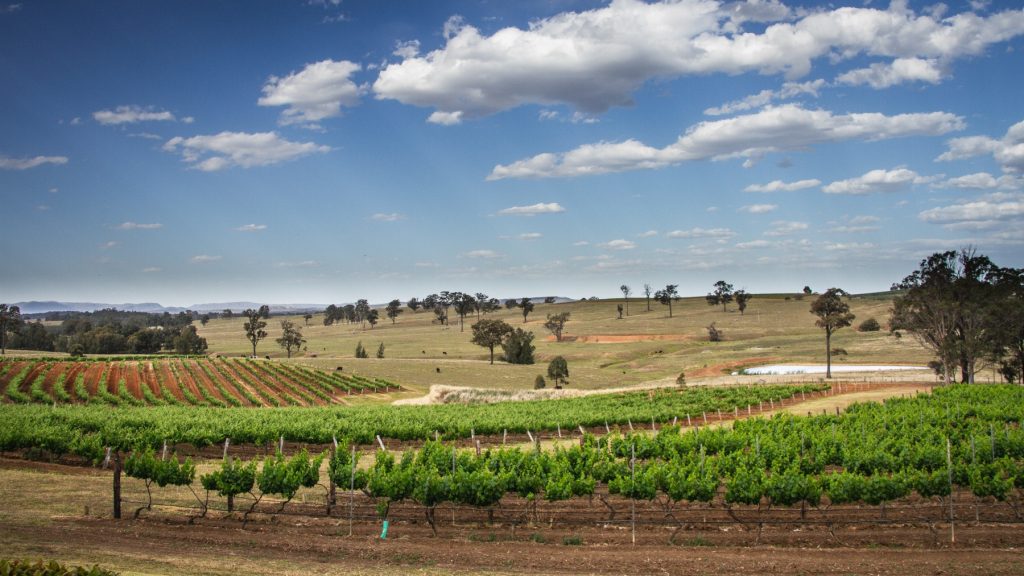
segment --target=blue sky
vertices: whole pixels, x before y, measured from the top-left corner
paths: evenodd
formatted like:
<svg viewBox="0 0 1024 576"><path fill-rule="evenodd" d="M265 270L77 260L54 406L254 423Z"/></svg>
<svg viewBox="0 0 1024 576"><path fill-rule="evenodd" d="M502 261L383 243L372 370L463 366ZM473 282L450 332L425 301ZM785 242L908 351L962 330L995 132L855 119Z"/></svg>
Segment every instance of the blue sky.
<svg viewBox="0 0 1024 576"><path fill-rule="evenodd" d="M852 291L885 290L931 252L972 245L1002 266L1024 266L1024 60L1024 12L1018 2L852 3L727 2L439 1L54 2L5 0L0 7L0 183L5 254L0 301L56 299L184 305L215 301L309 302L384 301L451 289L502 296L555 294L573 297L618 295L618 286L679 284L682 295L702 295L720 278L757 293L839 286Z"/></svg>

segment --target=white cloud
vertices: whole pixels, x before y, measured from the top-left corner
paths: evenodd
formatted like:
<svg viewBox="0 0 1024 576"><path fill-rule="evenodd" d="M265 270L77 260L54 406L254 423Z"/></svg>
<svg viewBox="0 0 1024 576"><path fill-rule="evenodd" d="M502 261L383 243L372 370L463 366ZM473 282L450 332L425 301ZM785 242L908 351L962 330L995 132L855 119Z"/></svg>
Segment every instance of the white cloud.
<svg viewBox="0 0 1024 576"><path fill-rule="evenodd" d="M965 12L939 19L932 13L918 14L896 1L889 10L864 7L842 7L831 10L805 10L792 22L778 22L780 14L794 14L778 2L719 3L709 0L646 2L639 0L616 0L605 6L580 12L565 12L531 22L526 28L506 27L487 34L456 16L445 24L443 47L384 66L373 86L376 97L428 108L447 114L461 113L463 119L483 116L529 103L544 106L566 104L587 114L600 114L611 107L631 104L633 92L652 79L720 73L733 75L745 73L784 74L789 81L809 74L815 60L827 57L837 61L860 55L879 58L936 60L946 63L962 57L981 55L991 46L1024 33L1024 10L1009 10L985 16ZM744 28L745 21L770 23Z"/></svg>
<svg viewBox="0 0 1024 576"><path fill-rule="evenodd" d="M825 243L824 249L828 251L855 251L873 249L875 244L867 243Z"/></svg>
<svg viewBox="0 0 1024 576"><path fill-rule="evenodd" d="M666 236L673 239L686 239L709 238L723 240L735 236L735 232L727 228L715 228L707 229L698 227L687 230L677 230L669 232Z"/></svg>
<svg viewBox="0 0 1024 576"><path fill-rule="evenodd" d="M948 227L970 227L977 228L988 227L1002 221L1024 219L1024 194L1016 193L997 193L976 201L965 202L948 206L929 209L921 212L918 217L925 222L944 225Z"/></svg>
<svg viewBox="0 0 1024 576"><path fill-rule="evenodd" d="M118 245L118 242L114 241L109 241L101 245L101 249L109 249L114 247Z"/></svg>
<svg viewBox="0 0 1024 576"><path fill-rule="evenodd" d="M744 188L744 192L752 192L767 193L783 191L796 191L819 186L822 182L817 179L806 179L788 183L779 180L775 180L765 184L753 184Z"/></svg>
<svg viewBox="0 0 1024 576"><path fill-rule="evenodd" d="M622 239L617 239L599 245L602 247L614 250L631 250L637 247L636 243L628 240Z"/></svg>
<svg viewBox="0 0 1024 576"><path fill-rule="evenodd" d="M755 204L751 205L745 205L738 209L740 211L752 214L762 214L771 212L776 210L779 206L772 204Z"/></svg>
<svg viewBox="0 0 1024 576"><path fill-rule="evenodd" d="M163 227L163 224L159 223L139 223L127 221L117 226L117 229L124 230L148 230L159 229Z"/></svg>
<svg viewBox="0 0 1024 576"><path fill-rule="evenodd" d="M910 58L898 58L889 63L873 63L869 67L850 71L841 75L836 79L838 83L850 85L868 85L876 89L882 89L903 83L916 82L926 82L932 84L938 84L945 76L937 60L912 57Z"/></svg>
<svg viewBox="0 0 1024 576"><path fill-rule="evenodd" d="M165 121L175 121L176 119L173 113L165 110L158 110L152 107L143 107L135 105L129 105L125 106L119 106L112 110L101 110L93 113L93 118L102 125L111 125L132 124L142 122Z"/></svg>
<svg viewBox="0 0 1024 576"><path fill-rule="evenodd" d="M823 191L828 194L843 194L860 195L883 192L892 192L904 190L912 185L930 182L930 178L920 176L915 171L904 168L898 168L891 170L880 169L872 170L858 177L833 182L823 187Z"/></svg>
<svg viewBox="0 0 1024 576"><path fill-rule="evenodd" d="M986 136L974 136L951 139L947 144L947 151L938 157L936 161L946 161L957 160L987 154L991 154L1005 172L1012 173L1024 172L1024 120L1010 127L1002 139L997 140Z"/></svg>
<svg viewBox="0 0 1024 576"><path fill-rule="evenodd" d="M767 105L774 101L789 99L805 94L817 97L820 89L826 87L826 82L822 79L802 83L790 82L785 82L780 90L763 90L759 93L726 103L721 106L705 109L703 114L713 116L726 115L762 107Z"/></svg>
<svg viewBox="0 0 1024 576"><path fill-rule="evenodd" d="M176 137L166 142L162 148L166 151L181 154L184 161L196 169L203 171L215 171L234 166L246 168L274 164L295 159L315 153L324 153L330 151L330 147L308 142L303 143L290 141L279 136L276 132L254 133L230 132L225 131L214 135L201 135L188 138Z"/></svg>
<svg viewBox="0 0 1024 576"><path fill-rule="evenodd" d="M543 237L543 233L534 232L529 233L523 233L518 236L518 239L523 240L532 240L539 239Z"/></svg>
<svg viewBox="0 0 1024 576"><path fill-rule="evenodd" d="M396 213L376 213L371 216L371 220L386 222L394 222L407 219L404 214Z"/></svg>
<svg viewBox="0 0 1024 576"><path fill-rule="evenodd" d="M497 165L487 179L569 177L662 167L687 161L716 160L741 157L754 160L767 153L805 149L814 144L859 139L874 141L902 137L943 134L964 128L963 118L946 112L914 113L889 116L879 113L834 114L826 110L808 110L792 103L733 118L702 122L689 128L676 142L664 148L654 148L635 140L587 144L564 154L545 153L507 165Z"/></svg>
<svg viewBox="0 0 1024 576"><path fill-rule="evenodd" d="M772 246L771 242L761 239L757 240L738 243L734 246L739 249L753 249L766 248Z"/></svg>
<svg viewBox="0 0 1024 576"><path fill-rule="evenodd" d="M235 228L236 231L245 232L255 232L262 231L267 229L267 225L263 224L247 224L242 226Z"/></svg>
<svg viewBox="0 0 1024 576"><path fill-rule="evenodd" d="M780 221L782 220L772 222L772 227L764 232L764 235L769 236L781 236L793 234L808 229L808 224L804 222L794 221Z"/></svg>
<svg viewBox="0 0 1024 576"><path fill-rule="evenodd" d="M48 211L52 208L48 205L42 204L36 206L36 210L41 211Z"/></svg>
<svg viewBox="0 0 1024 576"><path fill-rule="evenodd" d="M466 252L461 256L472 259L495 259L500 257L500 254L492 250L483 249Z"/></svg>
<svg viewBox="0 0 1024 576"><path fill-rule="evenodd" d="M986 172L981 172L950 178L944 181L934 184L935 187L940 188L973 189L983 190L997 188L1000 184L1000 180Z"/></svg>
<svg viewBox="0 0 1024 576"><path fill-rule="evenodd" d="M587 246L591 243L587 241L577 241L572 244L572 245L578 247L583 246Z"/></svg>
<svg viewBox="0 0 1024 576"><path fill-rule="evenodd" d="M524 206L515 206L500 210L497 214L506 215L523 215L530 216L540 214L548 214L565 212L565 208L557 203L539 203L534 205Z"/></svg>
<svg viewBox="0 0 1024 576"><path fill-rule="evenodd" d="M208 255L203 254L191 257L190 261L194 263L206 263L218 261L222 259L222 256L216 255Z"/></svg>
<svg viewBox="0 0 1024 576"><path fill-rule="evenodd" d="M394 51L391 53L394 55L404 59L413 58L419 55L420 43L417 39L405 42L396 42Z"/></svg>
<svg viewBox="0 0 1024 576"><path fill-rule="evenodd" d="M280 125L305 124L315 125L319 121L340 115L342 106L355 106L359 100L361 89L350 77L361 69L361 65L348 61L323 60L315 63L309 64L302 70L283 77L271 76L262 89L263 95L258 101L259 106L287 106L279 120Z"/></svg>
<svg viewBox="0 0 1024 576"><path fill-rule="evenodd" d="M68 158L63 156L37 156L30 158L12 158L4 156L0 156L0 169L7 170L24 170L34 168L46 164L62 165L68 163Z"/></svg>
<svg viewBox="0 0 1024 576"><path fill-rule="evenodd" d="M637 237L641 238L645 238L654 237L658 235L658 231L656 230L647 230L647 231L637 234Z"/></svg>
<svg viewBox="0 0 1024 576"><path fill-rule="evenodd" d="M143 274L144 273L157 273L162 271L162 268L158 267L147 267L142 269Z"/></svg>

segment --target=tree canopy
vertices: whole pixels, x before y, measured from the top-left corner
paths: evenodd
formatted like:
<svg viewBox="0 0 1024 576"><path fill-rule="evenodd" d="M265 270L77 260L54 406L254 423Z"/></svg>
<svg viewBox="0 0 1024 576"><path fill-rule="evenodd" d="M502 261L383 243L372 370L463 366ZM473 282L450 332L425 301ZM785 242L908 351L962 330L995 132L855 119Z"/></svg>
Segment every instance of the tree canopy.
<svg viewBox="0 0 1024 576"><path fill-rule="evenodd" d="M815 324L826 331L826 349L827 365L826 378L831 378L831 335L837 330L851 325L856 316L849 311L849 306L841 297L848 295L840 288L830 288L816 299L811 305L810 312L819 317Z"/></svg>

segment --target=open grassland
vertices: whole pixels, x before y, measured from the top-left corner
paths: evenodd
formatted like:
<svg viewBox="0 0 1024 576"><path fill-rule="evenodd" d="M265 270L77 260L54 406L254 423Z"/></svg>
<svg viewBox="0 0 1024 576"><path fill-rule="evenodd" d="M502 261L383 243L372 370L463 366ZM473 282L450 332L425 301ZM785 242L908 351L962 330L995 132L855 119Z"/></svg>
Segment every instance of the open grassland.
<svg viewBox="0 0 1024 576"><path fill-rule="evenodd" d="M272 317L268 322L269 336L256 348L259 356L284 357L284 352L273 340L280 336L280 320L288 319L301 326L308 345L292 361L332 371L341 365L345 371L402 384L408 397L425 393L432 384L502 389L530 389L537 374L544 374L549 360L560 354L569 361L571 389L598 389L658 382L672 384L682 370L690 383L724 376L739 368L766 363L824 363L824 334L809 311L812 297L756 296L742 315L732 304L727 312L708 305L703 298L684 298L673 304L673 317L668 317L668 307L652 301L649 312L643 298L630 298L629 315L617 320L616 307L623 299L537 305L524 324L520 309L503 310L486 315L535 333L535 365L488 364L488 350L471 343L473 317L466 316L464 332L460 330L459 317L452 312L449 327L435 323L433 312L405 310L393 325L386 317L374 327L351 324L323 325L323 315L317 313L306 328L301 317ZM886 325L892 300L887 294L851 298L850 307L857 318L852 328L842 329L833 336L832 347L845 349L847 356L833 356L833 363L924 365L932 356L910 337L897 338L884 331L859 333L854 327L870 317ZM230 355L251 354L251 346L244 335L242 318L212 320L198 332L208 340L211 353ZM562 342L556 342L543 325L547 314L570 312ZM708 342L707 327L713 322L724 334L724 342ZM354 350L360 341L372 357L354 359ZM380 343L385 345L385 359L373 358Z"/></svg>

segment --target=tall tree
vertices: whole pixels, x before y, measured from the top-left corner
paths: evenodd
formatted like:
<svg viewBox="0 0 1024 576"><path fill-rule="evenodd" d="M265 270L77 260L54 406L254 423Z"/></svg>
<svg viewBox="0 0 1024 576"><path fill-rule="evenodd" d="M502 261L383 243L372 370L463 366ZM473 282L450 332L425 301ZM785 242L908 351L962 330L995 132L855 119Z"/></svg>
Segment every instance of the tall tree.
<svg viewBox="0 0 1024 576"><path fill-rule="evenodd" d="M514 299L507 299L504 303L505 308L509 310L516 308L518 305L518 301Z"/></svg>
<svg viewBox="0 0 1024 576"><path fill-rule="evenodd" d="M974 249L966 248L962 250L937 253L921 261L920 267L901 282L893 285L893 290L902 290L903 294L895 298L890 325L893 330L906 329L936 354L947 383L954 377L955 367L960 366L962 381L972 383L980 361L990 355L995 331L991 321L993 305L997 302L999 270L987 257L977 255Z"/></svg>
<svg viewBox="0 0 1024 576"><path fill-rule="evenodd" d="M301 330L292 322L288 320L281 320L282 336L275 341L286 350L289 359L293 349L298 350L306 341L302 334Z"/></svg>
<svg viewBox="0 0 1024 576"><path fill-rule="evenodd" d="M303 315L304 323L305 321L305 326L308 327L309 325L309 321L314 317L313 314L307 312Z"/></svg>
<svg viewBox="0 0 1024 576"><path fill-rule="evenodd" d="M488 312L487 305L489 298L487 294L481 292L475 294L475 301L474 306L477 316L477 320L479 320L482 313Z"/></svg>
<svg viewBox="0 0 1024 576"><path fill-rule="evenodd" d="M7 333L15 331L22 323L22 319L19 306L14 305L0 304L0 354L6 354L7 337Z"/></svg>
<svg viewBox="0 0 1024 576"><path fill-rule="evenodd" d="M547 372L548 377L555 381L555 389L561 389L564 384L568 384L569 371L567 363L564 357L560 356L555 356L548 365Z"/></svg>
<svg viewBox="0 0 1024 576"><path fill-rule="evenodd" d="M653 293L651 285L645 282L644 287L644 294L646 298L647 311L650 312L650 303L651 297Z"/></svg>
<svg viewBox="0 0 1024 576"><path fill-rule="evenodd" d="M392 320L393 325L395 323L396 319L403 311L400 300L395 298L394 300L390 301L385 310L387 317Z"/></svg>
<svg viewBox="0 0 1024 576"><path fill-rule="evenodd" d="M329 326L343 318L343 310L334 304L330 304L325 309L323 323L325 326Z"/></svg>
<svg viewBox="0 0 1024 576"><path fill-rule="evenodd" d="M629 314L628 304L629 300L628 299L632 292L631 288L627 285L624 284L620 286L620 291L623 293L625 302L625 309L626 315L628 318Z"/></svg>
<svg viewBox="0 0 1024 576"><path fill-rule="evenodd" d="M201 324L201 325L206 326L210 320L211 318L209 314L202 314L199 319Z"/></svg>
<svg viewBox="0 0 1024 576"><path fill-rule="evenodd" d="M841 299L846 293L840 288L830 288L816 299L811 305L810 312L819 317L815 324L826 331L826 349L827 365L826 378L831 378L831 336L837 330L851 325L856 316L849 311L849 305Z"/></svg>
<svg viewBox="0 0 1024 576"><path fill-rule="evenodd" d="M193 325L183 326L178 335L173 340L173 348L177 354L186 355L199 355L205 353L208 347L206 339L198 336L196 328Z"/></svg>
<svg viewBox="0 0 1024 576"><path fill-rule="evenodd" d="M438 303L440 297L436 294L431 293L427 296L421 301L421 305L424 310L434 310Z"/></svg>
<svg viewBox="0 0 1024 576"><path fill-rule="evenodd" d="M435 314L436 320L443 326L448 325L448 314L447 309L443 306L439 304L435 304L433 310Z"/></svg>
<svg viewBox="0 0 1024 576"><path fill-rule="evenodd" d="M270 309L269 305L260 305L258 312L260 317L264 319L269 319L270 315Z"/></svg>
<svg viewBox="0 0 1024 576"><path fill-rule="evenodd" d="M251 356L256 357L256 348L259 341L265 338L268 334L264 329L268 324L262 320L258 310L247 309L242 314L249 319L245 322L244 327L247 339L251 342L253 350Z"/></svg>
<svg viewBox="0 0 1024 576"><path fill-rule="evenodd" d="M221 314L225 319L232 319L233 317L233 311L230 309L224 309Z"/></svg>
<svg viewBox="0 0 1024 576"><path fill-rule="evenodd" d="M747 303L753 296L749 293L742 289L734 291L733 298L736 303L738 308L742 316L747 308Z"/></svg>
<svg viewBox="0 0 1024 576"><path fill-rule="evenodd" d="M365 321L369 323L372 331L374 326L378 323L379 317L379 311L376 309L370 309L368 313L366 314Z"/></svg>
<svg viewBox="0 0 1024 576"><path fill-rule="evenodd" d="M669 306L669 317L671 318L673 313L672 310L672 305L673 301L677 301L679 298L677 290L678 285L673 285L669 284L662 290L657 291L655 294L655 299L662 304Z"/></svg>
<svg viewBox="0 0 1024 576"><path fill-rule="evenodd" d="M999 303L991 309L990 322L994 329L993 333L995 341L993 349L994 360L1001 363L1001 371L1009 383L1017 380L1024 386L1024 269L1001 269L998 280Z"/></svg>
<svg viewBox="0 0 1024 576"><path fill-rule="evenodd" d="M527 317L534 309L534 305L529 298L522 298L520 302L517 304L521 309L525 324L527 321Z"/></svg>
<svg viewBox="0 0 1024 576"><path fill-rule="evenodd" d="M365 299L358 299L354 307L355 321L362 323L362 326L365 330L365 325L371 310L367 300Z"/></svg>
<svg viewBox="0 0 1024 576"><path fill-rule="evenodd" d="M420 301L415 297L411 297L407 303L407 307L415 313L417 312L421 305Z"/></svg>
<svg viewBox="0 0 1024 576"><path fill-rule="evenodd" d="M476 299L470 294L458 292L454 292L450 294L450 299L455 310L459 316L460 324L460 332L464 331L464 319L466 315L470 314L475 310L476 304Z"/></svg>
<svg viewBox="0 0 1024 576"><path fill-rule="evenodd" d="M494 360L494 348L501 345L507 335L513 331L512 327L502 320L488 319L482 319L472 326L472 337L471 342L479 346L488 348L490 352L490 362L493 366Z"/></svg>
<svg viewBox="0 0 1024 576"><path fill-rule="evenodd" d="M723 312L727 311L727 304L733 300L733 285L721 280L715 283L713 292L708 293L706 297L707 303L712 306L721 305L723 306Z"/></svg>
<svg viewBox="0 0 1024 576"><path fill-rule="evenodd" d="M570 312L566 311L558 314L548 314L544 327L550 331L556 337L556 341L561 342L564 327L570 316Z"/></svg>

